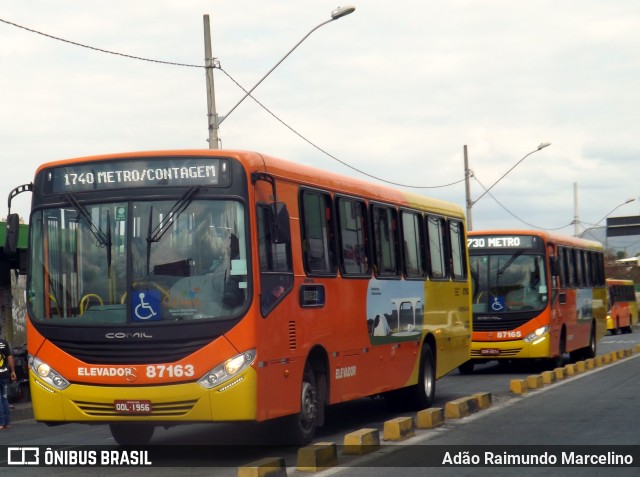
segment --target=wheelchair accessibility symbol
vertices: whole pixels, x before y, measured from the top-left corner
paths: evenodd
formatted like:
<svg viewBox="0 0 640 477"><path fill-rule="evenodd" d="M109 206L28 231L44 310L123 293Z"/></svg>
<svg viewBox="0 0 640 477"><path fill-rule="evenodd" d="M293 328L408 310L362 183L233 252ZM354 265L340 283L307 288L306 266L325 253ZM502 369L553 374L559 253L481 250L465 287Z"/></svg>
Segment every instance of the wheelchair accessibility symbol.
<svg viewBox="0 0 640 477"><path fill-rule="evenodd" d="M144 291L139 291L132 296L133 318L134 321L156 321L161 319L159 312L161 303L159 291L153 290L146 290Z"/></svg>
<svg viewBox="0 0 640 477"><path fill-rule="evenodd" d="M505 301L504 297L497 297L493 296L492 299L491 307L492 311L504 311L505 309Z"/></svg>

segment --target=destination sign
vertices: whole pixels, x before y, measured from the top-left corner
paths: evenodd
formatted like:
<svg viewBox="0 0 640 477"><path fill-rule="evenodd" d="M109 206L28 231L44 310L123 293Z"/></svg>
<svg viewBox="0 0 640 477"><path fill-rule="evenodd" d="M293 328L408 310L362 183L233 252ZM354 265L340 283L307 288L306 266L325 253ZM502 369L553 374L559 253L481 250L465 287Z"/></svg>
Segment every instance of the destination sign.
<svg viewBox="0 0 640 477"><path fill-rule="evenodd" d="M129 188L200 185L205 186L227 186L230 182L230 163L228 159L222 158L192 158L186 157L174 158L161 158L103 161L86 163L76 163L44 170L44 193L79 192L123 188Z"/></svg>
<svg viewBox="0 0 640 477"><path fill-rule="evenodd" d="M497 235L493 236L468 236L468 245L469 249L540 249L542 241L537 237L526 235Z"/></svg>

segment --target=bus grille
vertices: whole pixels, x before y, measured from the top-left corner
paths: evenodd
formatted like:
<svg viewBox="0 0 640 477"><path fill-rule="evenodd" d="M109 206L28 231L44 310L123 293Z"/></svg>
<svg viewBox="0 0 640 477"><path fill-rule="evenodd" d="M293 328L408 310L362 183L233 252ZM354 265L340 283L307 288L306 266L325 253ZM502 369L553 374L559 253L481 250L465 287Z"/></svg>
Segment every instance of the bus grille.
<svg viewBox="0 0 640 477"><path fill-rule="evenodd" d="M524 317L519 317L515 318L511 317L507 320L482 320L477 317L473 318L473 330L482 332L497 331L506 331L515 329L521 326L531 320L532 316L528 316Z"/></svg>
<svg viewBox="0 0 640 477"><path fill-rule="evenodd" d="M117 341L110 343L85 342L81 343L58 340L51 340L53 344L74 357L88 364L146 364L175 362L204 347L212 341L211 337L202 338L200 339L190 340L161 341L145 342L135 341L121 342Z"/></svg>
<svg viewBox="0 0 640 477"><path fill-rule="evenodd" d="M516 356L523 348L515 348L513 349L500 349L498 354L492 354L490 355L482 354L482 351L478 349L476 350L471 350L470 355L471 357L480 358L488 358L490 359L500 357L512 357Z"/></svg>
<svg viewBox="0 0 640 477"><path fill-rule="evenodd" d="M296 350L297 346L297 342L296 325L295 321L290 321L289 324L289 349L292 350Z"/></svg>
<svg viewBox="0 0 640 477"><path fill-rule="evenodd" d="M155 417L155 418L184 416L191 411L197 402L197 400L189 400L187 401L165 402L152 402L152 410L150 414L145 414L144 417ZM74 404L85 414L94 417L121 417L124 415L115 412L114 403L93 402L81 401L74 401Z"/></svg>

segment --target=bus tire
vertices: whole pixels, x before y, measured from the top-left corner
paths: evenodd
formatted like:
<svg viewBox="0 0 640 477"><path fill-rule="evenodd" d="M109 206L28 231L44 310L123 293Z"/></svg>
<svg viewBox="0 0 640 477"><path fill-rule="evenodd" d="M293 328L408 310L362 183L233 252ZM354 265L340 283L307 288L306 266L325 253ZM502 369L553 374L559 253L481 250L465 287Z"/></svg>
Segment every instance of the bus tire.
<svg viewBox="0 0 640 477"><path fill-rule="evenodd" d="M287 443L293 445L305 445L310 443L315 435L318 424L320 412L319 408L320 404L315 374L308 364L305 368L301 385L301 405L300 412L292 415L285 418L285 425L287 429Z"/></svg>
<svg viewBox="0 0 640 477"><path fill-rule="evenodd" d="M149 443L153 435L155 428L153 424L139 423L113 423L109 425L111 433L115 441L120 445L145 445Z"/></svg>
<svg viewBox="0 0 640 477"><path fill-rule="evenodd" d="M399 411L420 410L430 407L435 395L435 361L429 344L425 342L422 348L419 370L418 382L414 385L382 393L388 409L395 412Z"/></svg>
<svg viewBox="0 0 640 477"><path fill-rule="evenodd" d="M558 348L558 355L547 359L548 369L552 369L551 370L562 367L564 364L565 355L566 351L566 333L564 327L561 332L560 340Z"/></svg>
<svg viewBox="0 0 640 477"><path fill-rule="evenodd" d="M594 325L592 325L589 344L584 350L583 355L583 359L590 359L595 358L597 350L595 335L595 329Z"/></svg>
<svg viewBox="0 0 640 477"><path fill-rule="evenodd" d="M418 382L414 394L414 407L420 410L428 408L431 406L434 400L436 383L435 372L435 361L432 349L429 343L424 342L422 349L420 362Z"/></svg>

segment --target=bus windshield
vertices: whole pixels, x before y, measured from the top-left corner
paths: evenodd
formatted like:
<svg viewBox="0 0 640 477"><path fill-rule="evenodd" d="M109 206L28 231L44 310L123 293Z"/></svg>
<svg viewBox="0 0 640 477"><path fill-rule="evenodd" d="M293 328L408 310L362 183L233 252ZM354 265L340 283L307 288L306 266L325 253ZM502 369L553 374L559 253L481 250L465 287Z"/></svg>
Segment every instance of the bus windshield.
<svg viewBox="0 0 640 477"><path fill-rule="evenodd" d="M473 304L473 313L496 313L514 311L521 311L542 310L547 304L548 292L544 262L544 257L540 255L523 254L521 249L512 253L479 255L475 254L470 257L472 274L474 281Z"/></svg>
<svg viewBox="0 0 640 477"><path fill-rule="evenodd" d="M247 251L244 206L236 200L192 200L194 193L179 200L143 201L81 204L71 195L72 205L35 211L31 219L31 255L28 298L31 318L37 322L71 324L160 322L170 320L227 319L240 314L248 299Z"/></svg>

